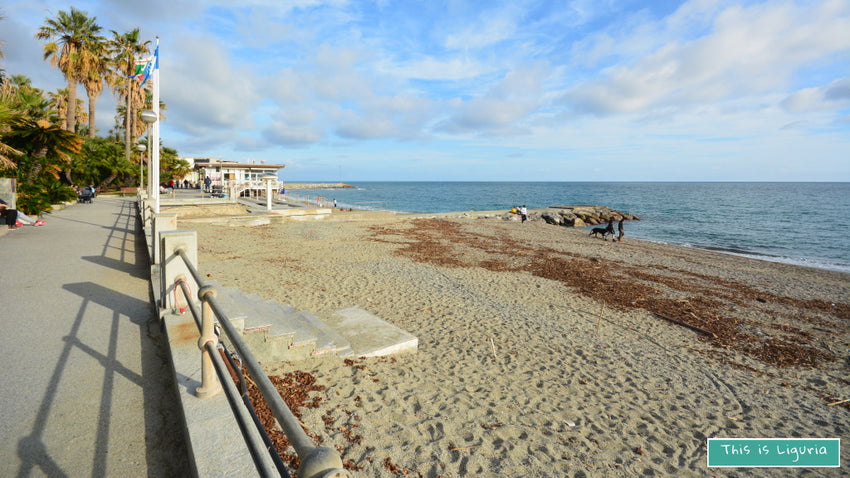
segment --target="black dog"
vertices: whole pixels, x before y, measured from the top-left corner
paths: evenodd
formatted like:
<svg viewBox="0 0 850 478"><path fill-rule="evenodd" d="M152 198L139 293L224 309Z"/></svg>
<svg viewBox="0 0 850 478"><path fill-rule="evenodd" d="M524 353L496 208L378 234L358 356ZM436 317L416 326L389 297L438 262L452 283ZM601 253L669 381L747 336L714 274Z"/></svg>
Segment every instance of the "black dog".
<svg viewBox="0 0 850 478"><path fill-rule="evenodd" d="M597 236L600 234L602 235L603 239L605 239L608 232L606 228L600 227L597 227L593 228L590 234L592 236Z"/></svg>

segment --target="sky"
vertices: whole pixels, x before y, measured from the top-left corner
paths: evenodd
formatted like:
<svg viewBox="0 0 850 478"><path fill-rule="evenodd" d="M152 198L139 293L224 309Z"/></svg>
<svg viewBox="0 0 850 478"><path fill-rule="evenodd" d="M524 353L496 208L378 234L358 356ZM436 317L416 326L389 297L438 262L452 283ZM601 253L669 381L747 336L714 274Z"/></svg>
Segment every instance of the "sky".
<svg viewBox="0 0 850 478"><path fill-rule="evenodd" d="M35 86L52 92L67 85L61 73L43 60L43 41L33 38L45 19L73 6L95 17L106 33L140 28L143 38L160 44L161 99L168 105L160 133L163 144L186 156L285 165L280 178L292 181L850 181L850 0L741 2L717 0L667 1L623 0L500 1L194 0L87 0L70 3L47 0L6 0L0 6L1 67L7 75L26 74ZM113 127L116 98L107 90L97 101L97 130L104 135Z"/></svg>

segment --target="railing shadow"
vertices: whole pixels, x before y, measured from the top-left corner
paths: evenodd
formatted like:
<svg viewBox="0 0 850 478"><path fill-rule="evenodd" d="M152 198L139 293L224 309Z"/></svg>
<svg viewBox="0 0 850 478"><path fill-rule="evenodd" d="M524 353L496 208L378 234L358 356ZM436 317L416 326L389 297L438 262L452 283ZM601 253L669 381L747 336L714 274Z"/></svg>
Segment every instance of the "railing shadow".
<svg viewBox="0 0 850 478"><path fill-rule="evenodd" d="M63 338L63 345L41 401L30 433L19 440L17 453L21 462L16 477L38 475L58 477L79 475L81 470L63 469L51 455L45 441L46 431L56 425L50 421L57 404L66 400L77 401L81 397L66 397L62 381L67 379L72 354L82 353L93 359L103 370L96 424L94 430L91 476L105 476L110 458L121 450L110 449L110 429L114 432L113 417L120 416L121 410L115 409L115 387L118 380L141 388L144 423L144 445L148 476L189 476L191 471L182 434L173 432L183 428L176 425L181 420L180 411L175 402L176 393L168 368L158 321L153 313L149 297L140 297L136 288L128 294L91 281L66 283L61 288L83 298L68 332ZM148 281L136 281L134 286L146 291L149 278L149 269L144 235L136 234L135 203L124 201L112 227L99 224L90 225L110 229L101 256L88 256L83 259L106 268L128 273L132 277ZM139 373L121 362L121 336L126 342L128 322L137 327L141 360ZM92 326L102 328L107 342L94 345L82 330L90 330Z"/></svg>

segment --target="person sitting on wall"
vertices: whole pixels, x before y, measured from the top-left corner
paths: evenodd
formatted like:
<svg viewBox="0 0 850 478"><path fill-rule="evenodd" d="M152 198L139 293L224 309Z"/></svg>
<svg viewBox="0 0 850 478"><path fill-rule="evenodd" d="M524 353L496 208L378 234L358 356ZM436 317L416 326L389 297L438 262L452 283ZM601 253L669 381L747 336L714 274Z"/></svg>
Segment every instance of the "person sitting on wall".
<svg viewBox="0 0 850 478"><path fill-rule="evenodd" d="M18 212L16 209L10 209L7 204L4 200L0 199L0 218L3 218L9 230L18 228L17 224Z"/></svg>

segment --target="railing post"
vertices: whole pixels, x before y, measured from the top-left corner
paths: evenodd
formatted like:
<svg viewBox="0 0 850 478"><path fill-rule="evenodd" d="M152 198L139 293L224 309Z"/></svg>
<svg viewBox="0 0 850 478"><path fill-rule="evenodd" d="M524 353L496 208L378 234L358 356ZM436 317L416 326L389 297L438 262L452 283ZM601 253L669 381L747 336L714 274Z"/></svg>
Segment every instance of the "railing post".
<svg viewBox="0 0 850 478"><path fill-rule="evenodd" d="M152 241L153 249L151 257L155 258L153 263L158 264L160 259L160 249L161 243L159 237L163 232L169 231L173 231L177 229L177 214L170 214L160 213L152 215Z"/></svg>
<svg viewBox="0 0 850 478"><path fill-rule="evenodd" d="M179 287L176 283L180 280L184 280L194 292L198 289L198 285L182 258L174 252L179 248L183 249L192 264L197 265L197 232L193 230L162 231L159 241L160 245L161 309L176 309L179 305L175 299L175 294ZM182 296L182 290L178 293ZM192 300L190 297L185 300Z"/></svg>
<svg viewBox="0 0 850 478"><path fill-rule="evenodd" d="M216 296L216 291L214 287L205 284L200 290L198 295L203 304L202 311L202 318L201 337L199 338L198 345L202 353L202 382L200 387L196 389L196 395L200 398L208 398L216 395L222 392L222 386L217 377L213 366L212 359L206 345L211 342L217 346L218 338L214 332L214 318L207 295Z"/></svg>

